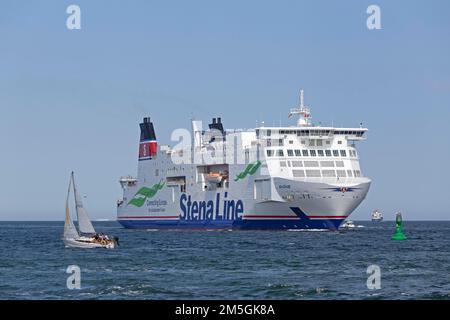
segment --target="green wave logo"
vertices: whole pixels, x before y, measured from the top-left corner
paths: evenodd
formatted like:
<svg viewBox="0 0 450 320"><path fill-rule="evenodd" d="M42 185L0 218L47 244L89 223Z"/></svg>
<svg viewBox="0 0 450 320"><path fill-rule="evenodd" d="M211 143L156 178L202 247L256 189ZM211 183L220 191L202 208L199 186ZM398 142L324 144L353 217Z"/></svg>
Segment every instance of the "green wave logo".
<svg viewBox="0 0 450 320"><path fill-rule="evenodd" d="M156 184L149 188L147 187L143 187L140 189L138 191L134 196L133 199L128 202L128 205L133 205L137 207L140 207L144 205L145 201L149 198L151 198L156 195L156 193L164 187L165 183L162 179L160 182Z"/></svg>
<svg viewBox="0 0 450 320"><path fill-rule="evenodd" d="M255 163L247 165L247 166L244 171L240 173L235 177L234 181L236 181L241 180L245 178L249 175L251 175L255 174L257 170L258 170L262 163L259 160L255 162Z"/></svg>

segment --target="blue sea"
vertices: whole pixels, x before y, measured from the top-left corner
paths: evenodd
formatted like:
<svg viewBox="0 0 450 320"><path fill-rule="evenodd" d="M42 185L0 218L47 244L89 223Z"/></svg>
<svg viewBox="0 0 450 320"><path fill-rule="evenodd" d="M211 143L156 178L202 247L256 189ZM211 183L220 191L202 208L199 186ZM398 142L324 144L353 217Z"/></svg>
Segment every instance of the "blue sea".
<svg viewBox="0 0 450 320"><path fill-rule="evenodd" d="M120 246L117 250L97 249L76 249L66 248L60 239L63 228L63 222L0 222L0 299L450 299L450 222L403 222L407 241L392 241L391 237L395 229L395 223L387 221L382 223L364 222L355 223L364 226L353 231L337 232L291 231L175 231L135 230L124 229L115 222L94 222L97 231L120 237ZM69 265L77 265L80 269L81 289L67 289L66 281L69 275L66 271ZM367 268L371 265L379 265L381 289L367 289Z"/></svg>

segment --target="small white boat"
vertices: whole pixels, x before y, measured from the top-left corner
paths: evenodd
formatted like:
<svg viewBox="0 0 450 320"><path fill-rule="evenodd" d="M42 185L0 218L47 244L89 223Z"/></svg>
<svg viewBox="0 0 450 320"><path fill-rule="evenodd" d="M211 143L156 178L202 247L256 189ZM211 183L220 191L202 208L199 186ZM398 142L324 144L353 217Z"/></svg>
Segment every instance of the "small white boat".
<svg viewBox="0 0 450 320"><path fill-rule="evenodd" d="M341 225L340 229L348 230L352 230L356 228L356 226L353 221L349 220L347 221L346 221Z"/></svg>
<svg viewBox="0 0 450 320"><path fill-rule="evenodd" d="M382 213L377 210L375 210L372 212L371 219L372 217L372 222L381 222L383 219L383 217Z"/></svg>
<svg viewBox="0 0 450 320"><path fill-rule="evenodd" d="M66 213L63 238L62 239L66 247L81 248L103 248L114 249L118 244L118 237L110 238L106 235L98 235L95 230L85 210L80 196L76 188L73 171L70 178L68 191L66 201ZM71 187L73 186L75 203L75 208L77 213L78 231L70 216L69 203L69 199Z"/></svg>

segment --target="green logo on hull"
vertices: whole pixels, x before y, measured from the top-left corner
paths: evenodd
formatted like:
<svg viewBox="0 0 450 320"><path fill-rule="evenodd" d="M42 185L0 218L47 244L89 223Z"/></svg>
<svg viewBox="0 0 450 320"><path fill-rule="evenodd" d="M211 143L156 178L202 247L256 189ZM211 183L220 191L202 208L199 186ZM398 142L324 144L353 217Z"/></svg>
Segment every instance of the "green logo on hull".
<svg viewBox="0 0 450 320"><path fill-rule="evenodd" d="M241 180L247 177L247 175L251 175L255 174L257 170L258 170L262 163L258 160L253 164L249 164L245 169L245 170L237 175L234 180L235 181Z"/></svg>
<svg viewBox="0 0 450 320"><path fill-rule="evenodd" d="M146 200L146 199L151 198L156 195L156 193L164 187L165 183L162 179L160 182L152 186L151 188L143 187L140 189L138 191L133 198L133 199L128 202L128 205L133 205L137 207L139 207L143 206Z"/></svg>

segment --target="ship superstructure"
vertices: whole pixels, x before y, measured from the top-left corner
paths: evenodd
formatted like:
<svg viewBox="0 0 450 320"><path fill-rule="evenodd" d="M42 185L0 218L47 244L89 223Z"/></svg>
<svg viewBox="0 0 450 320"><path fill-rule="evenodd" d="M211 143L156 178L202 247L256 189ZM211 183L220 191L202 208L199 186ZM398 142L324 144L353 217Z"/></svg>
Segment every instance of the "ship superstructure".
<svg viewBox="0 0 450 320"><path fill-rule="evenodd" d="M342 128L315 126L311 123L311 111L304 104L303 90L301 91L299 107L291 109L289 116L299 116L296 126L272 127L261 125L251 130L225 130L221 118L214 118L204 131L201 121L192 120L190 138L174 147L158 146L153 123L146 117L140 125L141 130L137 178L125 177L120 180L123 190L123 199L118 201L117 219L123 226L131 228L194 228L281 229L336 229L354 210L366 196L371 180L362 174L355 143L365 139L366 128Z"/></svg>

